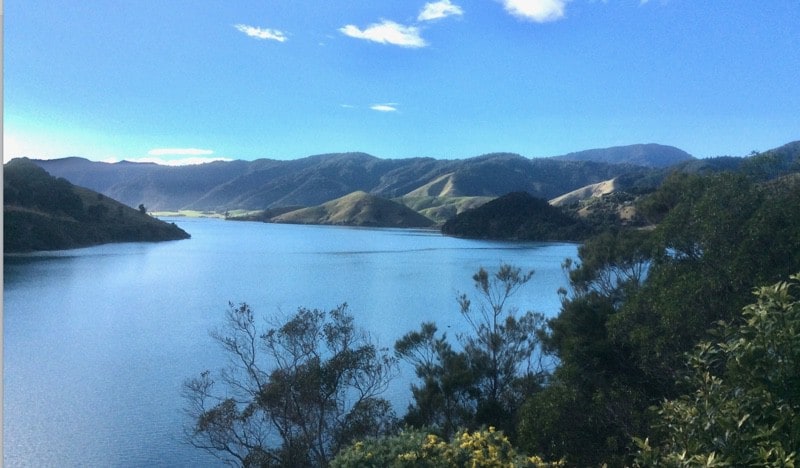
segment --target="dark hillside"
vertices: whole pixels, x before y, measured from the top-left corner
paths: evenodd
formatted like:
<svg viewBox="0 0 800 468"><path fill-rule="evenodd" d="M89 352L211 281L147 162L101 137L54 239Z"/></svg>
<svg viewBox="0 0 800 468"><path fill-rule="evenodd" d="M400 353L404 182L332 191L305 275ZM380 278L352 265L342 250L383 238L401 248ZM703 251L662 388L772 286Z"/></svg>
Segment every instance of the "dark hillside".
<svg viewBox="0 0 800 468"><path fill-rule="evenodd" d="M173 224L166 223L115 201L99 193L75 186L63 178L55 178L27 159L16 159L4 165L4 252L20 252L40 250L58 250L114 242L134 242L173 240L189 238L188 234Z"/></svg>
<svg viewBox="0 0 800 468"><path fill-rule="evenodd" d="M575 241L585 238L589 233L589 229L583 222L564 213L561 209L551 206L546 200L534 197L526 192L513 192L489 202L477 208L463 212L444 224L441 230L444 234L461 237L488 239L526 240L541 241Z"/></svg>

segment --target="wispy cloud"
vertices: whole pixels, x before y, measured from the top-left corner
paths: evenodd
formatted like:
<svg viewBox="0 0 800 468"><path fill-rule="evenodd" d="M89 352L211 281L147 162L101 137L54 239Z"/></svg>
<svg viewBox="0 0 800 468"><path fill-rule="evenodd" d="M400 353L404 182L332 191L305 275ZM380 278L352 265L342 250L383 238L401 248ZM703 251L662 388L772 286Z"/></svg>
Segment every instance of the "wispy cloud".
<svg viewBox="0 0 800 468"><path fill-rule="evenodd" d="M191 157L187 158L174 159L150 158L143 158L132 160L134 162L147 162L170 166L180 166L206 164L219 161L231 161L234 159L221 157L208 158L196 157Z"/></svg>
<svg viewBox="0 0 800 468"><path fill-rule="evenodd" d="M397 106L397 103L384 103L382 104L375 104L371 106L370 105L370 109L381 112L395 112L398 110L396 106Z"/></svg>
<svg viewBox="0 0 800 468"><path fill-rule="evenodd" d="M262 40L272 40L280 42L285 42L287 38L284 32L274 29L262 28L241 24L237 24L233 26L241 32L251 37Z"/></svg>
<svg viewBox="0 0 800 468"><path fill-rule="evenodd" d="M201 164L218 161L231 161L232 159L224 157L210 156L214 154L214 150L194 148L155 148L148 151L147 157L133 158L127 158L125 159L132 162L149 163L154 163L162 165L175 166L192 165ZM107 162L114 162L111 157Z"/></svg>
<svg viewBox="0 0 800 468"><path fill-rule="evenodd" d="M451 3L450 0L442 0L440 1L426 3L423 8L418 17L418 21L427 21L439 19L455 15L463 15L463 10L457 5Z"/></svg>
<svg viewBox="0 0 800 468"><path fill-rule="evenodd" d="M389 20L384 20L380 23L371 24L365 29L361 29L354 25L347 25L339 29L340 32L350 37L367 40L383 44L388 44L411 48L416 48L425 47L427 44L421 36L419 28L414 26L405 26Z"/></svg>
<svg viewBox="0 0 800 468"><path fill-rule="evenodd" d="M148 155L153 156L178 155L181 156L199 156L210 155L214 153L213 150L192 148L155 148L148 151Z"/></svg>
<svg viewBox="0 0 800 468"><path fill-rule="evenodd" d="M569 0L501 0L505 8L512 15L522 19L541 23L559 20L564 17L564 12L566 4Z"/></svg>

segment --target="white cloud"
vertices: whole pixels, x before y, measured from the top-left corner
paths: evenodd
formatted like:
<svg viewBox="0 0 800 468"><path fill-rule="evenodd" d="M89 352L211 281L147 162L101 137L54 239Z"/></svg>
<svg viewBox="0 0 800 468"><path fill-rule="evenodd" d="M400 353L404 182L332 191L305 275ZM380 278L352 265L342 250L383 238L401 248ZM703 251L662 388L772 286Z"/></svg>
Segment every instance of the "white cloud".
<svg viewBox="0 0 800 468"><path fill-rule="evenodd" d="M420 29L414 26L405 26L389 20L384 20L380 23L373 24L362 30L354 25L347 25L339 29L340 32L350 37L367 40L384 44L388 44L411 48L419 48L427 45L420 35Z"/></svg>
<svg viewBox="0 0 800 468"><path fill-rule="evenodd" d="M383 104L375 104L371 106L370 105L370 109L381 112L393 112L397 111L397 103L385 103Z"/></svg>
<svg viewBox="0 0 800 468"><path fill-rule="evenodd" d="M156 148L148 151L148 155L153 156L175 155L179 155L200 156L213 154L212 150L192 148Z"/></svg>
<svg viewBox="0 0 800 468"><path fill-rule="evenodd" d="M241 24L236 24L234 27L248 36L262 40L274 40L280 42L285 42L287 39L286 35L281 31L273 29L262 28Z"/></svg>
<svg viewBox="0 0 800 468"><path fill-rule="evenodd" d="M174 159L167 159L156 157L144 157L142 158L125 158L126 161L137 163L153 163L166 166L180 166L204 164L219 161L231 161L234 159L222 157L205 158L207 157L190 157ZM101 161L103 162L114 163L121 161L117 158L107 158Z"/></svg>
<svg viewBox="0 0 800 468"><path fill-rule="evenodd" d="M426 3L423 8L418 17L418 21L427 21L439 19L455 15L462 15L463 11L459 6L451 3L450 0L442 0L440 1Z"/></svg>
<svg viewBox="0 0 800 468"><path fill-rule="evenodd" d="M568 0L502 0L505 8L510 14L523 19L541 23L558 20L564 17L564 12L566 4Z"/></svg>

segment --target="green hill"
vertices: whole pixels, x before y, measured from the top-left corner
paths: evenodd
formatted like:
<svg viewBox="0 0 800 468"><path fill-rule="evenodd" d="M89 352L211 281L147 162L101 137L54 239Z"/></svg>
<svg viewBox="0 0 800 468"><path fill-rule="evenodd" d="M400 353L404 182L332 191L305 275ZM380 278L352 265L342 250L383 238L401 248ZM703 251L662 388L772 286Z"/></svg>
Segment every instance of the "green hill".
<svg viewBox="0 0 800 468"><path fill-rule="evenodd" d="M271 221L280 223L345 225L354 226L389 227L428 227L434 224L432 220L401 204L359 191L317 206L300 209L274 217Z"/></svg>
<svg viewBox="0 0 800 468"><path fill-rule="evenodd" d="M4 165L4 252L18 252L67 249L113 242L125 242L158 241L184 239L190 237L187 233L173 224L166 223L90 190L76 186L64 179L53 177L28 159L16 159Z"/></svg>

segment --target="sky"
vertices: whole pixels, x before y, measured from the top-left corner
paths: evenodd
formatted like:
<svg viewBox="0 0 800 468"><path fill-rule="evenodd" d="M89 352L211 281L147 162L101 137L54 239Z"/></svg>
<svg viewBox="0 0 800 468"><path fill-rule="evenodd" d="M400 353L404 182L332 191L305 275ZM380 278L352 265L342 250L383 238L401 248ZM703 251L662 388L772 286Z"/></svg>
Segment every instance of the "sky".
<svg viewBox="0 0 800 468"><path fill-rule="evenodd" d="M316 154L359 151L383 158L433 157L438 159L465 158L493 152L513 152L528 157L554 156L587 149L642 143L673 145L697 157L750 154L800 139L800 1L788 0L447 0L429 2L412 0L4 0L3 141L4 161L14 157L50 158L78 156L100 161L132 160L178 164L223 159L294 159Z"/></svg>

